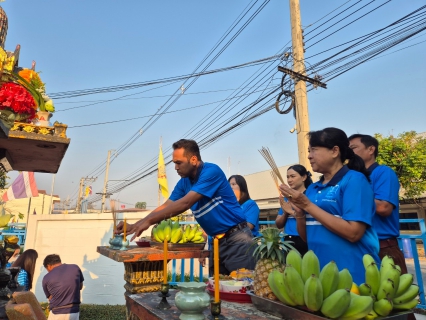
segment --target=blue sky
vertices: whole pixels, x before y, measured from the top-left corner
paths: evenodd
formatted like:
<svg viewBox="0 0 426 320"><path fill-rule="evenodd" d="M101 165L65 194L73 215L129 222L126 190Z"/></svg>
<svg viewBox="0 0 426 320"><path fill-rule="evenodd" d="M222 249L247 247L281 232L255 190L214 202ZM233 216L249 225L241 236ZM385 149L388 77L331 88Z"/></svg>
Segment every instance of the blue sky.
<svg viewBox="0 0 426 320"><path fill-rule="evenodd" d="M199 1L193 0L171 1L62 1L8 0L1 4L9 17L9 29L6 44L6 50L13 50L17 43L21 45L20 67L30 67L33 59L49 93L112 86L190 74L244 9L255 1ZM426 38L424 31L414 39L389 50L385 54L413 44L417 45L366 63L329 82L327 90L319 89L309 92L308 98L311 129L315 130L330 126L338 127L350 134L357 132L389 135L411 130L425 132L425 54ZM258 67L250 67L201 77L169 110L196 108L164 115L111 163L110 180L122 179L158 155L158 142L162 135L164 149L169 147L211 111L218 104L213 102L224 99L250 77ZM296 135L288 132L296 123L292 115L279 115L273 109L202 151L203 161L217 163L228 173L228 158L231 159L230 173L247 174L270 169L257 150L263 146L269 147L279 166L298 162L296 140ZM55 100L57 111L52 119L73 126L147 116L156 112L182 84L177 82L160 88L146 87L128 91ZM146 117L113 124L67 129L71 142L56 178L55 192L63 198L75 196L79 181L106 159L108 150L117 149L146 123ZM216 69L239 64L274 55L291 40L288 1L271 0L266 6L208 69ZM423 0L394 0L307 50L306 57L381 28L425 4ZM157 189L156 176L152 175L114 195L129 207L138 201L146 201L151 208L157 204ZM302 24L306 33L333 16L332 14L310 27L308 26L346 2L340 1L301 1ZM50 190L51 174L35 174L39 189ZM119 97L127 94L134 94L131 99L106 102L91 106L64 111L68 108ZM381 0L371 4L345 21L345 23L387 1ZM179 178L170 165L167 170L171 189ZM357 9L370 2L347 1L342 10L352 5ZM102 173L93 185L94 193L101 190L104 177ZM330 54L306 59L311 65ZM325 36L344 24L343 23L323 32ZM17 173L9 173L12 180Z"/></svg>

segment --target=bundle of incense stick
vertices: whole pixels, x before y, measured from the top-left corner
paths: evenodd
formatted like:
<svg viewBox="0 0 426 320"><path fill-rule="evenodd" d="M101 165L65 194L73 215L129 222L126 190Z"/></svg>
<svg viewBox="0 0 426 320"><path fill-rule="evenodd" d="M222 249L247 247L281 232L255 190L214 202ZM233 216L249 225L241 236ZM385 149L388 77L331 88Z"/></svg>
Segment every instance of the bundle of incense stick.
<svg viewBox="0 0 426 320"><path fill-rule="evenodd" d="M115 202L114 200L110 200L110 205L112 214L113 222L113 237L115 237L115 233L117 225L116 211L115 208Z"/></svg>
<svg viewBox="0 0 426 320"><path fill-rule="evenodd" d="M278 180L278 179L276 175L272 170L270 173L275 183L277 190L279 194L280 196L281 194L279 189ZM283 206L284 202L283 198L279 197L279 200L281 207Z"/></svg>
<svg viewBox="0 0 426 320"><path fill-rule="evenodd" d="M275 174L281 182L283 185L284 183L284 179L283 179L279 170L268 148L262 147L261 151L260 149L259 151L264 158L268 163Z"/></svg>

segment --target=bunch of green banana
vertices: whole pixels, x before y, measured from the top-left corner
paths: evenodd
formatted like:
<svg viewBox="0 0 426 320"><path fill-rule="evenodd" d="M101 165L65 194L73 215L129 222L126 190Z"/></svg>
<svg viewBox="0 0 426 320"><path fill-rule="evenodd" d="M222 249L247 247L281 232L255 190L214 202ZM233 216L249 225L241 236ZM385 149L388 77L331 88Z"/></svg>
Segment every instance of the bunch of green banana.
<svg viewBox="0 0 426 320"><path fill-rule="evenodd" d="M379 316L388 316L393 310L400 311L405 311L414 308L418 303L417 296L419 292L419 287L413 283L413 275L409 274L400 275L401 271L400 267L395 265L393 259L386 255L381 262L380 272L374 260L370 255L366 254L363 258L363 262L365 270L365 275L366 283L359 285L360 295L372 297L375 301L373 307L374 310L365 316L366 319L373 319Z"/></svg>
<svg viewBox="0 0 426 320"><path fill-rule="evenodd" d="M286 266L283 274L277 270L272 271L268 277L268 284L275 295L283 304L295 307L301 306L305 306L311 311L315 312L319 311L327 317L333 319L338 318L344 320L352 320L361 319L368 315L373 309L374 300L371 295L360 296L350 292L353 282L350 272L346 269L339 271L336 263L332 261L326 265L321 270L318 258L313 251L308 251L302 258L297 251L293 250L287 253L286 262Z"/></svg>

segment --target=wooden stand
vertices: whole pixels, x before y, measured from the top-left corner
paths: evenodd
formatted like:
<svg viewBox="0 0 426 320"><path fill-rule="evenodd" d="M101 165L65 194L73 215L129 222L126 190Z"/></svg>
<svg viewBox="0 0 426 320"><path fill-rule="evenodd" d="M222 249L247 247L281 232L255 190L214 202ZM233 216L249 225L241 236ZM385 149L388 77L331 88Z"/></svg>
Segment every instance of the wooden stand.
<svg viewBox="0 0 426 320"><path fill-rule="evenodd" d="M97 252L115 261L124 263L125 271L124 277L125 283L124 287L126 290L125 295L128 314L128 319L144 319L142 315L132 313L136 310L131 311L130 308L128 296L134 294L160 291L161 284L163 280L163 264L164 254L162 249L150 247L144 247L130 246L127 251L113 250L106 246L97 246ZM204 258L209 256L209 251L197 250L188 250L186 251L168 251L168 256L169 260L178 259ZM157 305L161 299L156 295Z"/></svg>

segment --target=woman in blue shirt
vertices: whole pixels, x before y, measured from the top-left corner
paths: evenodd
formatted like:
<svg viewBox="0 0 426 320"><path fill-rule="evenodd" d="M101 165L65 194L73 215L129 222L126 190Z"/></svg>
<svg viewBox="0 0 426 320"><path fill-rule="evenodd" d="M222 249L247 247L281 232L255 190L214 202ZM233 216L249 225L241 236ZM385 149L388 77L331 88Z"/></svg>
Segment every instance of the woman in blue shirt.
<svg viewBox="0 0 426 320"><path fill-rule="evenodd" d="M17 281L20 286L24 286L24 290L27 291L31 290L35 267L36 261L38 257L37 251L33 249L29 249L24 251L12 265L12 267L20 267L21 269L17 277Z"/></svg>
<svg viewBox="0 0 426 320"><path fill-rule="evenodd" d="M254 237L260 236L259 227L259 218L260 210L258 206L255 201L250 198L246 181L243 176L239 175L232 175L228 180L244 213L248 225L251 230Z"/></svg>
<svg viewBox="0 0 426 320"><path fill-rule="evenodd" d="M301 237L306 238L309 249L314 251L319 258L321 267L334 260L340 270L347 268L350 272L355 283L360 284L365 282L365 272L363 267L362 258L364 254L371 254L378 265L380 261L378 256L379 248L378 236L372 227L372 220L375 213L374 195L368 180L368 173L362 159L349 148L349 141L346 135L342 130L335 128L324 128L326 129L309 132L309 151L308 158L314 171L324 174L319 181L310 185L306 191L306 195L285 185L280 186L281 193L285 196L295 209L296 213L298 231Z"/></svg>
<svg viewBox="0 0 426 320"><path fill-rule="evenodd" d="M308 251L307 243L300 237L297 231L297 225L294 210L285 198L285 202L281 202L281 208L278 213L275 223L279 229L284 228L285 236L285 241L292 241L294 246L302 256ZM308 186L312 183L311 174L303 165L297 164L289 167L287 170L287 180L289 187L300 192L304 193Z"/></svg>

